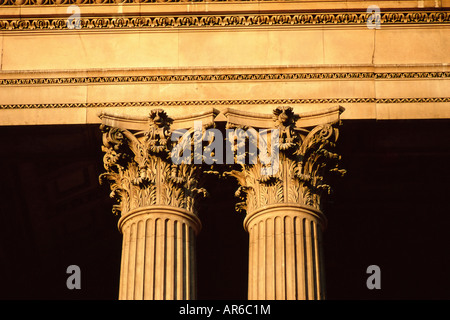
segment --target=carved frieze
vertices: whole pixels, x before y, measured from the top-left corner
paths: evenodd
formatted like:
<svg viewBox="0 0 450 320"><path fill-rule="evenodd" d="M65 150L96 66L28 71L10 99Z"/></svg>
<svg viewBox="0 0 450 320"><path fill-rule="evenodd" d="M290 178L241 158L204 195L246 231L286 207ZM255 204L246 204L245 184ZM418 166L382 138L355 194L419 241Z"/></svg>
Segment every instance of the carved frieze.
<svg viewBox="0 0 450 320"><path fill-rule="evenodd" d="M364 11L357 12L330 12L272 13L256 14L252 13L242 14L211 14L205 15L199 14L179 15L124 15L119 18L115 15L80 17L80 25L82 30L96 30L125 29L136 28L140 29L181 28L195 28L252 27L294 26L307 25L311 26L324 25L344 25L365 26L371 14ZM396 11L380 12L380 21L385 25L436 24L445 25L450 22L450 13L442 10L424 11L405 11L400 12ZM67 30L66 17L24 17L8 17L0 19L0 31L47 30ZM19 0L21 1L0 1L0 6L16 5L20 2L21 6L35 3L31 1ZM53 1L61 0L53 0L45 1L41 4L54 5Z"/></svg>
<svg viewBox="0 0 450 320"><path fill-rule="evenodd" d="M394 104L417 103L425 104L446 103L450 103L450 97L429 97L425 98L328 98L306 99L301 98L291 99L269 99L235 100L193 100L161 101L120 102L102 103L93 102L87 103L48 103L42 104L38 103L34 104L0 104L0 110L38 109L49 109L102 108L122 108L145 107L198 106L230 106L263 105L292 104L290 105L317 104Z"/></svg>
<svg viewBox="0 0 450 320"><path fill-rule="evenodd" d="M243 74L192 74L170 75L153 75L99 76L43 78L39 77L35 78L8 78L0 79L0 86L6 86L39 85L52 85L114 83L136 83L185 82L226 81L275 81L298 80L328 80L351 79L443 79L450 78L450 72L336 72L308 73L265 73Z"/></svg>

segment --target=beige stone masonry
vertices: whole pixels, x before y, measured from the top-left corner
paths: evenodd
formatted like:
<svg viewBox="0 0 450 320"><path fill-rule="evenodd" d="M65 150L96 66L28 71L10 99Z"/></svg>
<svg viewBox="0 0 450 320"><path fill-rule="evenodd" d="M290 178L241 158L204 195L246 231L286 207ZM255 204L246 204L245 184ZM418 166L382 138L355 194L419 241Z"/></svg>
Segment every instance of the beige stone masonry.
<svg viewBox="0 0 450 320"><path fill-rule="evenodd" d="M342 119L445 119L450 117L449 67L450 37L449 1L371 1L381 8L382 19L380 29L370 29L366 26L368 1L318 1L195 2L131 3L119 4L86 2L80 6L83 28L68 30L65 26L67 5L55 5L48 1L39 6L23 0L21 6L5 0L0 7L0 125L81 124L99 123L98 112L120 112L125 106L129 114L147 113L154 108L163 107L174 115L190 112L202 112L210 108L232 108L267 113L280 104L289 105L300 113L340 104L347 109Z"/></svg>

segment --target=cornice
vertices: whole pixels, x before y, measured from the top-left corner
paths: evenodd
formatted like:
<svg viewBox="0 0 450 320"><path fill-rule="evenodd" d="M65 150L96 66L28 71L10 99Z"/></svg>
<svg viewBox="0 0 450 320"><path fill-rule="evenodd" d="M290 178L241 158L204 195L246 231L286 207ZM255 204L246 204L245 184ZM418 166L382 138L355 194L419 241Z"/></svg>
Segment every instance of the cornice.
<svg viewBox="0 0 450 320"><path fill-rule="evenodd" d="M289 13L282 12L270 13L249 13L215 14L208 13L200 14L180 14L144 15L84 16L80 17L80 29L68 30L66 23L68 16L48 17L36 17L18 16L0 18L0 31L43 31L66 30L73 32L92 30L115 30L140 29L183 28L209 28L260 27L291 26L334 26L338 25L359 26L365 26L371 14L364 11L360 12L311 12ZM416 10L412 11L388 11L380 13L382 26L397 25L450 25L450 10L436 10L429 11Z"/></svg>
<svg viewBox="0 0 450 320"><path fill-rule="evenodd" d="M113 76L91 76L81 77L35 78L6 78L0 79L0 86L44 85L92 84L124 83L179 82L204 82L227 81L278 81L301 80L322 80L345 79L437 79L450 78L450 72L330 72L326 73L268 73L246 74L202 74L194 75L190 74L174 75L135 75Z"/></svg>
<svg viewBox="0 0 450 320"><path fill-rule="evenodd" d="M38 104L4 104L0 105L0 110L11 109L53 109L76 108L115 108L150 107L181 106L228 106L251 105L278 105L282 104L286 105L297 104L345 104L366 103L385 104L408 103L450 103L450 97L427 97L423 98L334 98L312 99L265 99L243 100L200 100L178 101L156 101L134 102L114 102L92 103L60 103Z"/></svg>

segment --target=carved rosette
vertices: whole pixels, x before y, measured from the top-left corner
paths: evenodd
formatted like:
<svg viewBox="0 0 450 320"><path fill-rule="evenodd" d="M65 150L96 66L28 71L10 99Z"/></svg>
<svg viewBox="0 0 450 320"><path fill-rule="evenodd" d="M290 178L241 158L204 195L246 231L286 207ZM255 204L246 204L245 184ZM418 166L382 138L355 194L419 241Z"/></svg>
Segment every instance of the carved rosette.
<svg viewBox="0 0 450 320"><path fill-rule="evenodd" d="M291 107L277 107L273 112L273 128L267 128L266 141L273 141L262 144L256 141L261 140L261 129L257 135L256 130L254 135L248 134L247 144L257 143L259 153L264 152L261 146L271 152L278 150L279 161L274 165L273 163L265 164L258 160L255 164L241 164L242 170L233 170L226 173L236 178L240 186L236 192L236 196L242 200L236 206L237 211L247 211L247 215L265 206L286 203L293 203L308 206L320 211L322 195L331 193L331 188L326 179L331 174L343 175L346 171L338 168L340 156L333 151L335 147L338 136L337 122L328 124L323 124L312 127L295 127L300 117L294 113ZM235 128L240 126L229 122L228 128ZM271 135L278 135L278 139L272 139Z"/></svg>
<svg viewBox="0 0 450 320"><path fill-rule="evenodd" d="M195 203L196 198L207 194L206 190L199 186L202 172L202 164L194 164L193 160L189 163L174 164L171 158L172 147L177 141L171 141L171 125L172 121L162 109L152 110L148 118L148 130L133 132L126 129L108 126L103 123L100 127L103 133L103 144L102 149L105 154L103 160L106 172L99 176L100 183L110 182L111 191L110 197L116 200L117 204L113 205L113 213L122 216L135 209L157 205L164 205L184 209L193 214L197 215ZM193 145L193 137L189 140L184 140Z"/></svg>

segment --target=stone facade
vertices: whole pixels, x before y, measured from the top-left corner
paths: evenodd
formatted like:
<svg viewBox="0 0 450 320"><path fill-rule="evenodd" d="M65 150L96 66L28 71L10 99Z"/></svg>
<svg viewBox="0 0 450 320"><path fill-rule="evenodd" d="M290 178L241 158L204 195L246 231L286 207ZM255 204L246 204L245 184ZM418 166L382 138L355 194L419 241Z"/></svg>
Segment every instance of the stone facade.
<svg viewBox="0 0 450 320"><path fill-rule="evenodd" d="M368 1L233 1L163 2L140 1L0 0L0 126L99 124L103 135L104 170L99 182L110 185L112 197L116 202L111 210L120 217L119 229L123 236L120 291L119 299L192 299L196 297L196 237L202 226L195 207L208 192L201 180L207 174L234 177L238 182L236 211L245 212L244 227L249 234L248 299L325 299L322 252L322 235L327 223L320 199L333 188L327 181L329 175L342 176L346 171L338 166L340 157L335 151L341 122L347 120L450 119L449 71L450 31L450 0L400 1L372 1L380 10L380 27L369 27L368 22L373 16L367 9ZM269 141L275 136L279 162L268 164L260 160L250 163L250 145L257 145L256 152L261 152L262 131ZM234 155L232 164L213 158L212 143L217 141L222 146L231 143L235 151L244 145L243 160ZM211 138L208 134L239 129L247 133L242 140ZM176 144L190 150L189 161L176 164L172 161ZM200 161L196 161L195 122L200 122ZM172 137L179 133L193 134L182 143ZM71 30L66 22L78 19L79 25ZM269 142L264 142L269 149L275 146ZM205 153L212 163L205 163Z"/></svg>
<svg viewBox="0 0 450 320"><path fill-rule="evenodd" d="M381 29L368 29L367 1L338 1L279 2L184 2L124 4L102 6L96 3L79 3L81 29L67 29L67 4L51 5L53 1L44 1L39 6L33 1L5 1L1 3L0 23L2 52L0 97L3 125L100 123L97 114L103 110L122 113L125 106L129 115L139 115L152 109L162 107L173 115L180 113L206 110L211 107L233 107L258 112L263 108L267 114L277 105L290 105L299 113L339 104L347 108L342 119L415 119L448 117L448 26L449 20L448 1L373 1L381 10Z"/></svg>

